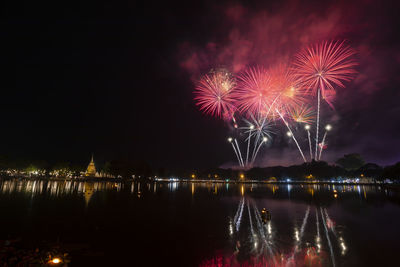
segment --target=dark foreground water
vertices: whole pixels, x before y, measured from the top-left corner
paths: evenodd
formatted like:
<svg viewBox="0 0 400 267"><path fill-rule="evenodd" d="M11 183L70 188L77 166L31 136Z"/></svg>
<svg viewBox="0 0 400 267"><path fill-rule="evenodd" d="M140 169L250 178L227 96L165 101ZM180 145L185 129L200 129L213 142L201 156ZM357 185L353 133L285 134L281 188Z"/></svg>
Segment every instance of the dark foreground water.
<svg viewBox="0 0 400 267"><path fill-rule="evenodd" d="M62 244L62 248L70 252L71 266L293 266L399 266L400 210L400 194L377 186L286 185L187 183L100 183L60 181L0 181L0 240L18 238L30 246L39 246L45 242L58 242ZM263 207L272 213L272 219L264 224L260 214Z"/></svg>

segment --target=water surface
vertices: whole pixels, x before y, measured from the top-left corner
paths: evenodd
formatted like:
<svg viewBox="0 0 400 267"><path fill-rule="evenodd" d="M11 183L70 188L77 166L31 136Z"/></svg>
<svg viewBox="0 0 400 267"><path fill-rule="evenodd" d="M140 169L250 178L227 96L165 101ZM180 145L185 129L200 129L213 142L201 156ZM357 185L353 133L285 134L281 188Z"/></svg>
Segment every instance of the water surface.
<svg viewBox="0 0 400 267"><path fill-rule="evenodd" d="M197 183L182 182L168 183L129 183L52 181L0 180L0 239L18 237L34 246L44 241L61 243L71 256L71 266L90 264L121 266L393 266L398 260L400 213L400 194L377 186L363 186L321 185ZM263 223L260 212L263 207L272 213L272 219Z"/></svg>

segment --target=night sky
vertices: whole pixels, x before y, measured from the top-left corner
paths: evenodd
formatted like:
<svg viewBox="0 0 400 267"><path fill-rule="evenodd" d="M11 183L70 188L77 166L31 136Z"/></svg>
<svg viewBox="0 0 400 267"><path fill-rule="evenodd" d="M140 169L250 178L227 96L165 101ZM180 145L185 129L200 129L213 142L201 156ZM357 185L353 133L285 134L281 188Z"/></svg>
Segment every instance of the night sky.
<svg viewBox="0 0 400 267"><path fill-rule="evenodd" d="M124 1L29 1L21 2L9 1L2 3L0 20L1 110L0 154L15 157L86 163L93 152L98 162L121 158L144 159L154 166L192 168L227 166L236 159L226 139L231 132L225 122L200 114L192 99L195 79L213 67L224 67L238 72L250 64L259 64L267 67L283 59L288 59L305 46L323 40L344 39L357 51L358 73L355 79L337 91L338 97L333 111L328 107L322 108L324 124L330 122L334 128L328 139L328 147L325 159L332 162L345 153L360 152L368 162L386 165L400 161L400 89L400 47L398 6L392 1L274 1L189 1L181 2L167 1L139 3ZM258 163L260 166L302 163L294 144L284 138L284 133L278 126L273 144L261 153Z"/></svg>

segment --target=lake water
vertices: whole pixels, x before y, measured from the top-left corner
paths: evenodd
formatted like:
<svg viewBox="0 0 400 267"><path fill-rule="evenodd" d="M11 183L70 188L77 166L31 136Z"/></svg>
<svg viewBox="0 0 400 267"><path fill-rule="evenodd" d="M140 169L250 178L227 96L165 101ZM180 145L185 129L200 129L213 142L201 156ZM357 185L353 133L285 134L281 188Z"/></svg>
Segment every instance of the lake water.
<svg viewBox="0 0 400 267"><path fill-rule="evenodd" d="M186 182L166 183L133 183L0 180L0 239L19 237L24 243L36 246L42 242L60 242L63 248L70 253L71 266L91 265L126 266L392 266L399 265L400 209L400 197L399 193L376 186L258 184L190 183ZM271 213L271 220L263 221L261 211L263 207Z"/></svg>

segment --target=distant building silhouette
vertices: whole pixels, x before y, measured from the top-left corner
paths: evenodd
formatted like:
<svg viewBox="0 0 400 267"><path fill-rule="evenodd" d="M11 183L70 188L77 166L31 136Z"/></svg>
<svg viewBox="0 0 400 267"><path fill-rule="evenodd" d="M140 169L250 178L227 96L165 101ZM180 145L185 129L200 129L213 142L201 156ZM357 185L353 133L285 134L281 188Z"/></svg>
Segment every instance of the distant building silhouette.
<svg viewBox="0 0 400 267"><path fill-rule="evenodd" d="M92 157L90 162L85 173L85 176L90 177L95 177L96 175L96 170L93 158L93 154L92 153Z"/></svg>

